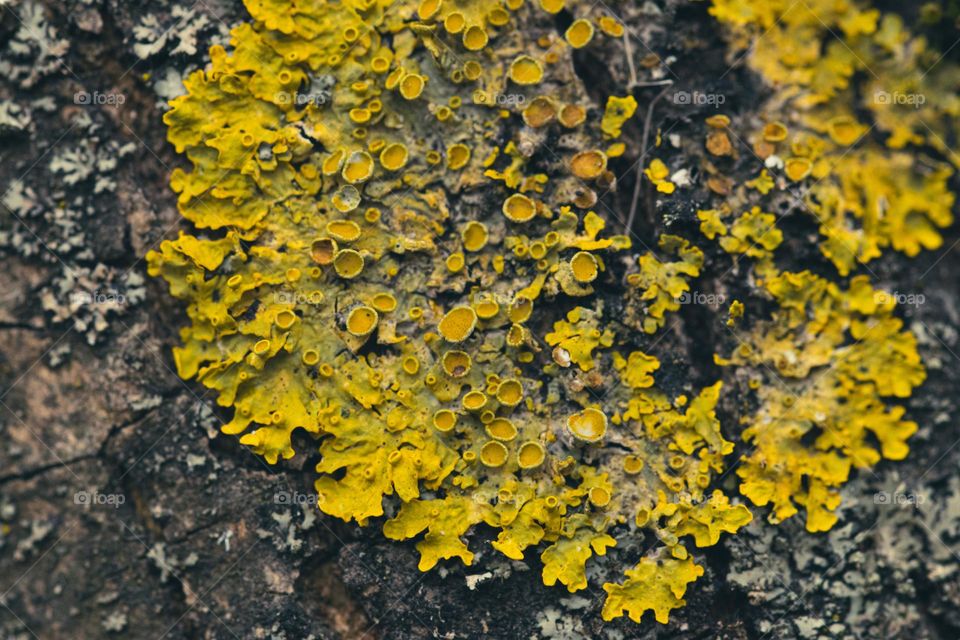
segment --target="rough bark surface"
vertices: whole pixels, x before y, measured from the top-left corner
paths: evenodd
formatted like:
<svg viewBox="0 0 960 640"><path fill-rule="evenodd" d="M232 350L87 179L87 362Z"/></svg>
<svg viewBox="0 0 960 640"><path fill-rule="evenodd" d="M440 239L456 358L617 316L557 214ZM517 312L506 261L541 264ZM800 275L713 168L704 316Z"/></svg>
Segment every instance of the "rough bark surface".
<svg viewBox="0 0 960 640"><path fill-rule="evenodd" d="M422 575L412 543L386 542L375 526L363 529L325 517L310 502L315 446L305 438L295 458L272 468L218 430L218 409L202 388L178 379L169 353L185 317L160 284L146 277L142 256L181 225L167 174L180 161L165 140L163 104L180 90L180 77L203 64L209 45L228 41L228 28L246 16L240 1L0 0L0 263L7 278L0 299L0 631L6 638L755 638L960 638L960 423L960 367L957 228L948 230L943 248L912 260L890 253L870 267L886 288L923 295L923 302L901 310L920 341L929 379L909 401L909 413L921 426L907 460L859 472L844 489L840 523L827 534L808 534L798 517L774 528L759 515L748 528L706 552L707 573L690 591L668 626L600 621L601 589L572 594L542 585L536 560L510 564L481 553L473 568L452 564ZM669 60L678 84L724 94L726 113L745 113L758 106L764 90L740 63L725 57L726 48L700 2L622 3L623 16L641 37L630 51L639 67L650 50ZM697 383L718 376L708 357L722 336L710 336L692 304L657 348L659 358L681 364ZM646 235L689 224L699 203L683 195L658 204L652 193L642 193L637 233ZM786 216L784 230L800 268L824 265L815 248L810 221L800 212ZM605 95L627 82L627 64L584 57L576 60L587 84ZM662 100L651 124L682 134L689 123L712 113L712 107L681 106ZM716 266L699 284L703 291L736 292L739 277L716 255ZM613 211L628 211L635 178L636 151L618 169L622 184L609 203ZM729 396L720 417L732 431L743 408ZM660 86L636 89L643 114ZM625 134L639 150L643 121L638 117Z"/></svg>

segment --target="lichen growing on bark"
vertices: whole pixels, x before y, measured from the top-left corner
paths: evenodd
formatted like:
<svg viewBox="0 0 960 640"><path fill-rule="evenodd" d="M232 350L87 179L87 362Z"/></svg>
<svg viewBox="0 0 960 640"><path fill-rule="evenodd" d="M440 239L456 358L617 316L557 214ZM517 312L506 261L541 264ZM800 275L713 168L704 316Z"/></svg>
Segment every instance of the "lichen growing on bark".
<svg viewBox="0 0 960 640"><path fill-rule="evenodd" d="M384 536L417 541L422 571L450 558L474 562L469 533L481 524L497 532L491 547L514 561L538 549L545 583L577 591L588 586L587 563L626 540L646 540L647 551L619 582L607 582L603 618L653 616L663 623L703 571L688 547L707 547L751 521L751 511L718 485L734 464L734 444L715 414L723 382L675 396L656 384L663 364L642 346L665 325L704 268L703 246L711 243L751 265L760 306L735 301L728 316L737 345L716 344L717 361L754 377L759 401L742 437L752 450L739 467L740 492L779 521L805 508L810 531L829 529L850 469L904 456L915 426L887 398L905 398L925 377L913 337L864 275L843 284L776 266L784 235L765 206L769 198L807 180L811 212L822 217L823 251L842 277L889 246L911 255L940 243L936 229L950 223L951 196L944 185L950 166L912 170L909 153L853 148L866 129L853 115L851 80L857 65L835 45L824 58L790 48L829 37L831 23L890 74L905 74L903 25L881 21L878 12L822 1L826 30L774 3L715 0L712 11L739 44L754 44L769 23L778 31L749 57L762 77L783 87L770 122L756 129L719 115L706 122L703 180L713 179L715 202L699 213L701 236L645 238L614 232L621 222L599 199L617 185L608 161L623 154L622 128L639 111L634 97L612 94L595 105L574 74L573 51L626 37L626 27L599 5L571 0L493 3L468 0L312 2L246 0L252 21L233 28L230 49L214 46L209 68L193 73L165 116L170 141L191 165L171 176L181 213L196 228L148 255L150 273L165 279L190 316L174 354L179 374L216 391L218 404L234 411L224 429L271 463L294 456L291 432L302 428L319 442L316 491L322 512L364 525L385 515ZM747 136L757 156L757 179L730 187L718 159L734 155L732 138ZM663 199L690 182L653 158L642 173ZM622 307L614 311L602 291L623 286ZM560 34L552 17L563 10L577 18ZM899 120L890 147L907 139ZM891 122L878 110L875 127Z"/></svg>

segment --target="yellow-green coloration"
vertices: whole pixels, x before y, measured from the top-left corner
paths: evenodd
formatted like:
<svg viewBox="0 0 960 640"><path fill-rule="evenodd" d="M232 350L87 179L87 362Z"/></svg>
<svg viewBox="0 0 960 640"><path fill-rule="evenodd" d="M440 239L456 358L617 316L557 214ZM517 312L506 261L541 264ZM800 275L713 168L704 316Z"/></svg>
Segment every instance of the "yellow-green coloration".
<svg viewBox="0 0 960 640"><path fill-rule="evenodd" d="M615 139L621 135L621 129L624 123L634 115L638 106L636 101L632 96L620 97L612 96L608 98L604 114L601 123L601 129L608 136Z"/></svg>
<svg viewBox="0 0 960 640"><path fill-rule="evenodd" d="M627 303L641 305L645 316L642 328L647 333L654 333L666 323L666 312L677 311L680 307L682 295L690 290L689 281L699 275L703 262L703 252L681 237L669 235L664 235L660 237L659 246L662 252L670 256L675 256L679 260L668 262L661 262L653 253L647 252L639 258L640 272L628 276L628 283L632 289Z"/></svg>
<svg viewBox="0 0 960 640"><path fill-rule="evenodd" d="M659 159L654 159L644 171L645 176L656 186L658 192L669 195L675 191L676 186L668 180L670 173L669 169L663 161Z"/></svg>
<svg viewBox="0 0 960 640"><path fill-rule="evenodd" d="M775 216L761 211L759 207L754 208L733 219L727 225L725 212L714 210L697 212L701 223L701 232L711 240L719 237L719 244L725 251L735 254L744 254L750 257L760 259L769 258L782 241L783 237L782 233L775 225Z"/></svg>
<svg viewBox="0 0 960 640"><path fill-rule="evenodd" d="M669 622L669 610L686 604L682 598L688 585L703 574L703 569L688 557L681 560L670 558L659 560L645 558L633 569L627 571L627 580L621 585L603 585L609 595L603 607L602 615L605 620L611 620L626 613L634 622L640 622L643 613L648 610L653 610L657 621L663 623Z"/></svg>
<svg viewBox="0 0 960 640"><path fill-rule="evenodd" d="M922 157L918 150L901 151L911 145L929 145L960 168L960 158L945 145L953 134L951 125L960 114L960 77L954 64L943 62L939 53L929 50L925 40L910 33L898 15L882 13L857 0L809 0L796 5L789 0L713 0L710 12L731 28L736 45L748 48L750 65L778 91L771 101L781 119L784 111L793 111L789 130L775 119L755 136L771 145L766 152L775 152L785 161L784 174L793 181L809 181L803 189L805 204L820 226L822 250L844 277L858 265L879 257L886 246L914 257L921 249L936 249L943 243L938 230L951 224L954 195L946 184L953 171L949 164ZM874 127L859 122L855 113L863 108L874 118ZM869 134L873 128L882 133L885 145Z"/></svg>
<svg viewBox="0 0 960 640"><path fill-rule="evenodd" d="M949 120L960 114L957 65L922 63L923 58L942 59L922 38L911 35L898 15L883 13L855 0L817 0L794 5L788 0L713 0L710 12L728 28L736 48L749 48L749 64L776 89L769 103L769 121L758 131L742 133L760 159L781 158L783 183L800 183L804 207L819 225L821 250L844 278L889 247L910 256L943 244L938 230L951 224L955 196L946 185L954 170L948 163L926 156L925 146L936 150L958 167L957 157L943 146ZM699 212L701 232L729 252L757 259L752 272L763 292L780 307L770 316L754 317L748 328L736 330L737 340L726 357L715 357L723 365L748 367L760 404L756 412L743 418L743 438L752 448L738 468L741 492L759 506L771 505L769 520L776 523L805 509L808 530L825 531L835 524L840 488L854 468L871 467L882 458L901 459L908 453L906 441L918 428L893 401L909 397L925 377L915 338L894 314L893 297L872 287L867 275L857 275L842 286L808 272L780 272L773 253L783 239L772 214L764 213L765 196L779 186L772 176L762 174L746 185L760 194L748 197L756 206L734 218L732 212L745 208L741 193L714 209ZM729 308L728 327L743 325L745 304L736 300ZM858 120L857 112L873 118L873 125ZM908 97L924 96L922 105Z"/></svg>
<svg viewBox="0 0 960 640"><path fill-rule="evenodd" d="M892 315L894 304L892 296L873 289L864 275L853 278L847 291L809 272L777 274L763 285L780 307L770 320L757 324L729 359L717 358L721 364L750 366L767 383L760 386L760 407L742 436L756 448L738 466L742 492L758 505L772 504L771 522L778 522L797 513L797 504L806 508L808 530L825 531L837 521L834 511L841 501L836 489L847 480L851 467L871 467L883 457L896 460L907 456L906 441L918 429L915 423L903 419L904 407L887 404L887 399L906 398L925 378L913 334L904 330L902 321Z"/></svg>
<svg viewBox="0 0 960 640"><path fill-rule="evenodd" d="M610 96L600 119L575 80L571 49L624 35L624 26L589 2L548 0L501 5L471 0L344 2L245 1L253 20L231 31L231 49L212 47L209 67L191 74L165 117L170 140L192 165L171 175L181 213L197 229L148 254L149 272L168 281L172 295L185 301L190 321L173 353L180 376L206 385L234 415L222 428L271 463L294 456L291 433L302 428L319 442L317 501L323 513L365 525L391 511L382 531L391 540L417 539L421 571L452 558L472 564L471 530L480 524L497 531L491 547L514 561L539 552L545 583L576 591L588 587L586 565L629 539L647 541L649 549L619 582L607 582L603 618L652 616L664 624L703 570L686 547L706 547L751 522L751 512L715 487L733 452L716 415L722 382L675 398L656 387L660 361L635 343L662 328L704 266L704 252L689 239L667 234L630 264L625 309L609 314L594 289L632 247L629 238L611 233L591 206L612 177L607 161L623 152L614 142L638 107L633 97ZM778 308L769 319L732 304L728 316L747 344L719 362L765 374L771 368L787 379L798 402L769 380L743 437L755 448L738 469L743 494L781 520L804 506L811 530L828 529L848 470L906 454L905 440L916 428L884 398L905 398L924 377L914 340L864 278L843 288L815 276L776 271L775 254L783 239L772 215L740 203L701 212L703 236L735 256L758 261L755 275ZM938 244L935 228L949 221L944 168L919 176L873 151L869 175L839 163L817 198L859 203L860 211L838 210L824 229L835 236L850 219L865 220L857 252L830 251L839 268L889 245L909 253ZM830 154L859 132L855 124L840 120L821 134L812 118L789 144L815 177ZM519 132L523 128L577 134L578 151L564 151L553 174L539 173ZM517 15L549 22L565 7L578 17L566 34L542 45L516 28ZM773 22L763 3L714 1L717 16L743 30ZM666 164L654 158L644 172L662 195L675 192ZM879 227L865 224L881 199L890 205ZM526 100L500 106L494 97L520 91ZM774 188L764 179L750 192L764 194Z"/></svg>

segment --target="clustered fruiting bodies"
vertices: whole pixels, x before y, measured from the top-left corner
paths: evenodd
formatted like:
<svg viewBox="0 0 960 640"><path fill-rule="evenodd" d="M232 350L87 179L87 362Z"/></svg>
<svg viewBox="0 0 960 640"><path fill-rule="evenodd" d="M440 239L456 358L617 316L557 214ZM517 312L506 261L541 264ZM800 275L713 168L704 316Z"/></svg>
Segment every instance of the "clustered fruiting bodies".
<svg viewBox="0 0 960 640"><path fill-rule="evenodd" d="M232 29L231 50L213 46L209 68L192 74L166 117L170 140L192 165L171 177L182 214L198 229L148 254L150 273L166 279L191 318L174 353L179 373L208 387L234 416L223 428L271 462L292 456L291 431L303 428L320 442L316 487L322 512L366 525L392 505L382 531L393 540L416 538L422 571L447 558L474 561L466 535L481 523L498 531L492 547L512 560L539 549L545 583L575 591L587 587L586 562L613 547L647 542L637 565L603 586L608 595L602 616L640 618L648 610L663 623L702 571L687 548L709 546L751 521L751 512L714 487L735 446L723 436L715 410L723 384L675 396L657 388L654 374L662 364L639 345L660 328L703 268L704 253L688 239L667 234L626 273L626 313L609 314L594 287L611 279L611 264L632 247L593 208L616 181L607 163L626 149L617 137L638 108L633 97L611 96L601 110L589 102L573 70L571 51L624 37L624 26L589 2L444 0L344 2L245 0L253 20ZM738 470L742 492L757 505L772 504L777 521L805 507L811 530L829 528L848 469L903 456L913 425L882 399L905 396L924 378L913 338L862 277L844 288L809 273L778 272L774 257L783 238L761 197L778 187L767 173L750 188L753 208L719 197L714 210L700 212L703 234L729 252L755 261L759 284L779 309L770 319L754 318L742 344L718 363L756 372L761 407L743 435L755 448ZM895 196L927 198L911 189L939 188L944 172L914 178L873 154L881 169L866 176L828 163L842 152L807 119L803 129L770 123L761 134L767 158L786 149L787 175L863 194L863 210L838 211L824 227L827 252L842 216L862 220L872 247L933 246L932 229ZM773 19L761 2L716 2L713 11L740 31ZM915 243L898 227L867 226L868 210L882 196L898 217L885 223L924 230ZM665 198L677 189L664 162L654 159L645 173ZM710 153L728 154L730 118L712 118ZM577 17L561 36L550 17L565 7ZM928 220L945 224L949 208L927 203ZM751 316L735 301L726 322L735 327ZM857 179L891 181L883 194L858 185ZM766 47L755 55L762 73L777 58ZM772 366L792 386L784 391L764 371ZM812 104L836 111L838 99L830 94ZM822 433L812 444L803 436L815 427ZM865 260L873 249L849 253Z"/></svg>

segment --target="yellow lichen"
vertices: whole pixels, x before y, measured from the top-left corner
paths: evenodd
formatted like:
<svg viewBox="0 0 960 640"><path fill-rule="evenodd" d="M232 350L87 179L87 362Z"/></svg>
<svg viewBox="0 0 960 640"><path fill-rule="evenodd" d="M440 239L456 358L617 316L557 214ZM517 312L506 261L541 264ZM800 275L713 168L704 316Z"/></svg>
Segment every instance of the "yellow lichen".
<svg viewBox="0 0 960 640"><path fill-rule="evenodd" d="M719 236L718 244L728 253L743 254L755 258L769 258L783 240L783 234L775 225L775 216L761 211L759 207L755 207L727 223L722 211L712 210L698 212L698 216L701 221L700 229L711 241Z"/></svg>
<svg viewBox="0 0 960 640"><path fill-rule="evenodd" d="M669 195L675 191L675 185L667 179L670 174L668 167L659 159L654 159L644 171L645 176L657 187L659 192Z"/></svg>
<svg viewBox="0 0 960 640"><path fill-rule="evenodd" d="M444 315L438 325L438 331L444 338L450 342L458 343L463 341L469 337L475 328L477 320L476 312L471 307L465 306L460 306L453 309Z"/></svg>
<svg viewBox="0 0 960 640"><path fill-rule="evenodd" d="M370 334L376 326L379 318L378 314L373 308L364 306L358 306L351 311L347 319L346 324L347 330L355 336L366 336Z"/></svg>
<svg viewBox="0 0 960 640"><path fill-rule="evenodd" d="M407 164L408 154L406 146L400 143L393 143L386 146L380 153L379 159L382 166L389 171L395 171L401 169Z"/></svg>
<svg viewBox="0 0 960 640"><path fill-rule="evenodd" d="M628 96L621 98L614 96L610 96L607 101L605 111L601 123L601 130L608 136L615 139L621 135L621 129L624 123L633 116L638 106L634 96Z"/></svg>
<svg viewBox="0 0 960 640"><path fill-rule="evenodd" d="M607 417L599 410L592 408L587 408L581 412L571 415L567 421L567 427L571 434L576 438L583 441L592 443L600 441L606 433L607 427Z"/></svg>
<svg viewBox="0 0 960 640"><path fill-rule="evenodd" d="M462 144L453 144L447 150L447 157L448 167L452 170L458 170L464 168L470 160L470 149Z"/></svg>
<svg viewBox="0 0 960 640"><path fill-rule="evenodd" d="M538 96L531 101L523 110L522 115L524 122L528 125L535 128L543 127L555 119L557 115L558 109L553 99L547 96Z"/></svg>
<svg viewBox="0 0 960 640"><path fill-rule="evenodd" d="M461 234L464 249L471 252L477 252L483 249L488 240L488 232L486 226L482 223L471 220L464 228Z"/></svg>
<svg viewBox="0 0 960 640"><path fill-rule="evenodd" d="M784 272L769 279L764 286L780 307L769 320L758 324L739 344L729 359L717 359L722 364L751 366L761 378L777 377L760 387L761 408L750 418L743 436L754 448L737 469L743 493L758 505L772 504L771 522L778 522L795 514L799 505L806 509L808 530L828 530L836 520L834 512L840 501L836 489L847 480L852 467L870 467L882 457L901 460L909 450L904 441L918 429L915 423L903 419L904 408L886 404L886 398L906 398L926 377L916 349L916 339L893 314L894 300L878 295L865 276L854 277L847 291L807 271L798 273Z"/></svg>
<svg viewBox="0 0 960 640"><path fill-rule="evenodd" d="M581 19L577 19L567 29L565 33L565 37L567 41L572 47L577 49L582 48L590 42L594 34L594 29L592 24L589 20Z"/></svg>
<svg viewBox="0 0 960 640"><path fill-rule="evenodd" d="M539 83L543 76L543 69L541 63L534 58L524 55L516 58L511 64L509 70L509 76L512 81L520 85L529 85Z"/></svg>
<svg viewBox="0 0 960 640"><path fill-rule="evenodd" d="M703 252L688 241L677 236L663 235L659 243L660 249L670 255L675 255L680 260L672 262L662 262L652 253L646 253L639 258L640 272L628 276L628 283L637 292L634 297L641 306L643 318L639 325L647 333L653 333L666 323L666 313L680 309L681 296L690 290L689 280L699 275L703 260Z"/></svg>
<svg viewBox="0 0 960 640"><path fill-rule="evenodd" d="M252 19L232 29L229 48L214 46L207 66L190 74L165 117L169 140L190 165L170 175L181 215L197 229L148 253L149 272L166 280L190 317L173 355L179 374L208 388L232 415L222 429L271 463L294 456L292 432L300 428L318 440L317 504L325 514L364 525L390 512L382 531L390 540L416 539L422 571L448 558L473 563L471 528L483 522L497 532L491 548L516 561L538 548L544 584L586 589L587 563L640 534L655 542L619 582L606 583L605 620L627 614L638 622L647 610L663 623L702 571L686 548L711 545L750 522L750 511L713 486L733 462L716 410L724 383L669 394L656 385L662 362L642 349L684 301L704 265L704 252L679 235L661 235L654 251L644 246L619 295L630 238L610 233L594 208L617 185L610 158L651 158L643 173L661 194L686 184L661 161L616 139L639 105L633 96L607 96L603 116L572 76L574 47L606 46L625 33L625 25L579 0L539 0L530 12L517 0L503 3L385 0L379 4L245 0ZM862 275L842 288L817 275L777 271L775 259L784 239L764 198L805 179L804 203L819 217L823 251L844 275L890 246L909 255L941 245L938 229L951 223L950 167L899 151L907 144L939 145L918 126L920 120L877 105L852 108L874 81L827 36L833 30L897 84L945 82L899 69L924 48L898 24L858 10L859 20L841 20L825 0L809 0L825 16L823 25L780 1L713 0L710 11L751 48L750 65L777 89L789 113L774 112L761 131L743 133L768 163L751 170L749 185L736 185L718 169L739 153L732 118L721 113L699 122L710 191L730 198L698 212L702 233L720 248L709 257L748 263L772 313L734 301L718 320L739 340L718 363L747 370L760 405L746 420L747 454L737 469L743 494L779 521L804 508L810 530L828 529L850 469L904 456L915 426L889 399L907 397L924 376L913 336ZM859 118L872 112L894 151L876 148ZM542 157L535 140L570 136L559 157ZM574 18L562 41L552 16L567 9ZM882 27L896 55L881 56L873 35ZM536 38L510 22L542 19ZM949 112L923 110L939 128ZM318 84L331 87L324 95L307 95Z"/></svg>
<svg viewBox="0 0 960 640"><path fill-rule="evenodd" d="M589 252L580 251L571 258L570 262L570 266L575 279L581 283L589 283L596 279L599 273L599 266L595 257Z"/></svg>
<svg viewBox="0 0 960 640"><path fill-rule="evenodd" d="M954 197L945 183L953 171L948 164L897 151L909 145L929 145L958 167L960 160L943 142L950 138L943 123L960 112L955 96L959 84L952 65L927 65L919 60L930 53L927 41L908 32L899 15L866 8L867 3L852 0L838 5L830 0L813 0L795 8L785 1L745 0L713 0L710 12L739 35L763 32L749 52L750 63L777 91L770 101L780 110L792 112L799 126L792 127L791 155L784 158L784 174L795 183L814 177L813 185L804 192L804 204L820 225L823 252L844 276L859 263L869 262L888 246L912 256L921 248L934 249L943 243L938 230L951 224ZM787 140L787 127L778 121L764 126L763 139L775 143ZM872 128L854 116L858 96L864 96L864 105L875 118ZM874 130L885 135L885 144L875 142L868 134Z"/></svg>
<svg viewBox="0 0 960 640"><path fill-rule="evenodd" d="M591 180L599 177L606 168L607 163L607 159L604 153L598 150L588 150L579 152L572 157L571 162L571 170L576 177L586 180Z"/></svg>
<svg viewBox="0 0 960 640"><path fill-rule="evenodd" d="M536 213L536 207L534 202L528 197L522 194L513 194L504 201L502 208L503 213L510 221L520 223L529 221L535 217Z"/></svg>
<svg viewBox="0 0 960 640"><path fill-rule="evenodd" d="M517 457L518 465L523 469L534 469L540 466L543 462L546 456L545 448L538 442L526 442L519 447Z"/></svg>
<svg viewBox="0 0 960 640"><path fill-rule="evenodd" d="M697 565L689 557L683 560L668 558L657 560L645 558L634 568L626 571L627 579L622 585L614 584L603 585L609 595L603 607L602 616L605 620L611 620L626 613L634 622L640 622L643 613L648 610L652 610L657 621L664 624L668 623L670 610L684 605L682 598L686 591L687 585L703 574L703 568Z"/></svg>

